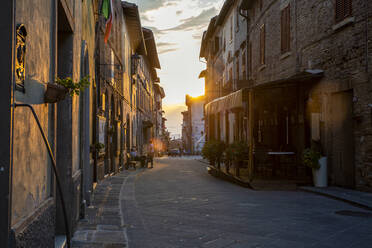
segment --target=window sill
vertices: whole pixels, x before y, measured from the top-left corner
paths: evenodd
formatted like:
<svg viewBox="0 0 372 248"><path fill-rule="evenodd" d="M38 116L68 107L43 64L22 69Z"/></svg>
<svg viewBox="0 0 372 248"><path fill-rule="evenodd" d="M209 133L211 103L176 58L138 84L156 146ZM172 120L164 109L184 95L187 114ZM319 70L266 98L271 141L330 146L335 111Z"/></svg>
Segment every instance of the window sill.
<svg viewBox="0 0 372 248"><path fill-rule="evenodd" d="M266 68L266 64L262 65L261 65L258 70L261 71L265 69Z"/></svg>
<svg viewBox="0 0 372 248"><path fill-rule="evenodd" d="M333 25L332 29L334 30L332 31L336 31L352 23L354 23L355 19L354 17L349 17L340 22L334 25Z"/></svg>
<svg viewBox="0 0 372 248"><path fill-rule="evenodd" d="M280 60L283 60L291 56L291 52L286 52L280 56Z"/></svg>

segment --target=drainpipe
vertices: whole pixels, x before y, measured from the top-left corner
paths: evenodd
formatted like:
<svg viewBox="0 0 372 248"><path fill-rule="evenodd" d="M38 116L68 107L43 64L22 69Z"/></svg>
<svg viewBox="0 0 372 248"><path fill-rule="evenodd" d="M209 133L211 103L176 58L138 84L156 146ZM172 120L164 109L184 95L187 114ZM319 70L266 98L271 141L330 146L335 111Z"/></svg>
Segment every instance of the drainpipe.
<svg viewBox="0 0 372 248"><path fill-rule="evenodd" d="M253 137L253 115L254 93L252 88L249 92L248 115L248 127L249 149L249 166L248 164L249 172L249 181L253 180L254 165L253 160L253 144L254 146ZM249 72L248 56L249 56L248 52L249 42L249 16L244 14L244 10L240 6L239 10L239 14L245 18L246 20L246 77L248 78L252 75L248 75L248 73L252 73L253 72Z"/></svg>

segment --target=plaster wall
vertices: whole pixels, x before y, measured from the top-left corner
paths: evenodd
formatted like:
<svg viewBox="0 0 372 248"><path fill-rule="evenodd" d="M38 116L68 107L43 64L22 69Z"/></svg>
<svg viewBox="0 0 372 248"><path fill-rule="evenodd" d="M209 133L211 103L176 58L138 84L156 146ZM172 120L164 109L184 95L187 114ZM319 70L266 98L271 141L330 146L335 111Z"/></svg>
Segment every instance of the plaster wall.
<svg viewBox="0 0 372 248"><path fill-rule="evenodd" d="M193 148L194 152L201 152L201 150L205 142L204 133L205 135L204 128L204 101L196 101L198 102L193 102L191 105L191 119L192 135L191 139L192 139Z"/></svg>
<svg viewBox="0 0 372 248"><path fill-rule="evenodd" d="M14 141L12 199L12 225L19 223L27 216L33 213L51 194L51 176L48 164L49 159L45 145L36 123L29 109L23 108L16 108L14 116ZM50 67L52 59L50 54L51 44L51 34L50 30L51 14L51 5L50 1L44 0L36 0L31 2L26 0L20 0L16 2L16 23L23 23L27 28L26 54L25 71L26 69L25 93L19 92L15 92L16 101L34 104L35 110L40 120L44 132L48 135L48 126L50 121L48 105L42 104L45 88L45 84L51 80Z"/></svg>

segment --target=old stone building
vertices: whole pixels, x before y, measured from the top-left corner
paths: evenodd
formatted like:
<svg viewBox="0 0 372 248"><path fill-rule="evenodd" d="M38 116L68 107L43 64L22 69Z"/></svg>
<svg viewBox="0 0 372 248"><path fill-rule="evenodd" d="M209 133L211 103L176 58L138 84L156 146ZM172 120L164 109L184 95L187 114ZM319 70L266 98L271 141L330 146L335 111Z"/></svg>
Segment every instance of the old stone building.
<svg viewBox="0 0 372 248"><path fill-rule="evenodd" d="M185 103L187 107L187 111L183 112L183 118L184 116L183 122L182 139L185 146L186 152L189 152L191 154L200 154L205 142L205 133L204 114L205 96L193 97L186 95Z"/></svg>
<svg viewBox="0 0 372 248"><path fill-rule="evenodd" d="M250 146L251 178L270 174L270 154L288 152L296 156L283 159L287 164L279 174L285 178L307 178L310 172L301 167L301 152L315 141L321 144L323 154L328 157L329 184L370 191L372 187L371 182L371 161L369 154L371 150L371 77L370 67L371 53L369 40L371 33L371 1L356 0L345 1L341 0L319 1L261 0L259 1L226 1L219 15L212 19L202 41L201 54L207 61L207 70L203 74L206 78L206 93L206 98L213 101L206 105L208 137L226 140L245 140ZM240 55L240 63L233 63L233 59L225 61L225 65L216 65L220 48L225 49L224 35L220 43L218 30L228 28L229 24L219 21L222 16L225 21L235 17L234 27L229 29L235 30L234 49L230 48L231 54ZM224 85L214 71L233 66L233 83L231 93L224 91ZM223 137L218 137L219 130L223 130ZM249 24L244 29L244 23Z"/></svg>
<svg viewBox="0 0 372 248"><path fill-rule="evenodd" d="M61 186L66 208L69 232L71 233L82 213L81 209L90 189L91 178L87 177L82 178L83 173L91 174L90 165L91 111L92 83L95 79L94 66L95 34L95 11L98 7L98 1L75 2L62 0L58 1L17 1L15 5L10 5L4 10L13 12L15 23L7 20L6 24L14 29L4 36L17 37L12 46L7 48L14 52L16 68L4 68L4 72L14 74L12 90L14 97L8 105L13 103L12 128L8 134L3 133L3 137L11 137L12 142L7 145L2 144L2 148L11 147L10 163L2 165L7 167L10 188L2 186L1 201L8 206L8 211L2 211L1 218L5 225L0 228L5 237L0 238L0 247L9 247L5 244L20 247L30 247L34 246L53 247L57 235L66 235L66 231L60 199L61 195L56 186ZM56 97L47 97L46 93L53 89L57 78L71 78L74 83L79 81L85 76L89 76L90 85L79 95L65 96L65 99ZM53 164L39 127L38 122L50 145L51 151L55 158L61 185L58 185L52 169ZM33 109L36 115L34 119Z"/></svg>
<svg viewBox="0 0 372 248"><path fill-rule="evenodd" d="M150 29L142 30L137 6L120 0L103 0L83 1L61 0L50 1L39 0L33 1L8 1L0 17L3 21L2 36L7 38L1 40L8 55L7 61L2 60L4 77L9 79L9 84L2 84L2 93L4 120L2 132L0 177L0 216L0 247L56 247L69 241L79 219L84 218L85 212L91 201L91 195L97 183L122 169L130 148L137 145L137 137L146 136L148 140L154 137L152 129L145 134L145 130L137 125L138 120L153 124L153 112L155 100L154 84L158 80L155 68L160 68L154 37ZM140 74L138 68L142 62L146 67L144 80L140 83L138 79ZM138 109L147 106L145 110L149 118L138 117ZM139 106L139 96L144 97L139 88L147 90L147 98L142 98ZM56 162L48 155L49 148ZM65 214L61 201L62 197L65 204ZM13 57L15 63L9 63ZM78 85L78 91L72 91ZM58 172L56 177L53 168ZM69 223L66 229L65 220ZM33 109L36 115L34 119Z"/></svg>
<svg viewBox="0 0 372 248"><path fill-rule="evenodd" d="M165 147L162 140L163 140L163 135L162 120L164 112L163 109L162 104L162 100L165 96L165 93L163 88L159 83L155 83L154 86L154 133L155 151L159 154L165 152Z"/></svg>

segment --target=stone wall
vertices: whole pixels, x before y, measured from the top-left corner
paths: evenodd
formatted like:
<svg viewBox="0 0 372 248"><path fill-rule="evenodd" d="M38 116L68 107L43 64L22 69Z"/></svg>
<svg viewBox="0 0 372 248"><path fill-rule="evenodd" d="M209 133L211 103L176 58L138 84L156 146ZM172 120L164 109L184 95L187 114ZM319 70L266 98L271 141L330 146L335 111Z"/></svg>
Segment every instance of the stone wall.
<svg viewBox="0 0 372 248"><path fill-rule="evenodd" d="M49 199L37 210L33 212L30 216L26 218L22 225L15 226L13 230L15 235L15 244L13 247L21 248L36 247L54 247L54 241L55 233L54 235L55 217L55 207L53 199Z"/></svg>
<svg viewBox="0 0 372 248"><path fill-rule="evenodd" d="M51 183L51 172L49 166L49 159L46 148L40 132L29 108L16 108L14 114L13 174L12 197L12 225L19 223L27 216L36 210L52 194ZM53 130L49 130L49 124L53 123L53 119L50 116L50 109L47 105L43 104L44 98L45 84L51 81L53 76L50 71L51 67L52 59L50 52L51 46L51 1L45 0L36 0L31 2L25 0L16 2L16 22L24 24L27 31L25 65L26 77L24 85L25 87L25 92L17 91L15 94L17 102L29 103L33 105L38 116L42 127L44 131L49 137L53 137ZM55 145L51 142L52 147Z"/></svg>
<svg viewBox="0 0 372 248"><path fill-rule="evenodd" d="M367 70L366 60L371 58L371 48L367 51L368 46L366 34L372 33L371 24L367 28L366 21L367 9L371 13L370 1L358 0L353 0L353 13L351 19L343 25L335 23L334 12L334 5L332 1L308 0L293 1L277 0L264 0L262 10L259 9L257 1L254 5L255 11L250 13L252 17L250 25L250 40L253 46L253 79L259 84L285 79L307 69L319 69L324 71L324 76L311 93L320 99L322 144L331 164L333 157L332 151L334 131L332 127L332 121L334 110L331 104L332 100L332 94L351 90L353 94L353 120L355 159L355 186L359 189L372 190L371 171L371 158L370 154L372 142L371 133L371 108L367 106L371 101L370 65ZM281 15L280 11L283 5L290 3L291 8L291 49L289 53L282 55L280 47L281 28L280 21ZM266 35L265 65L261 65L259 60L260 50L260 29L261 25L265 25ZM334 172L331 167L331 183L334 183Z"/></svg>

